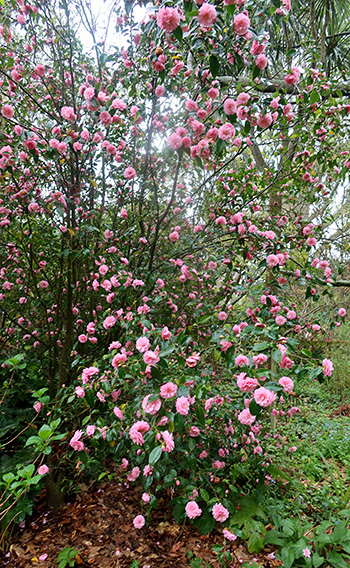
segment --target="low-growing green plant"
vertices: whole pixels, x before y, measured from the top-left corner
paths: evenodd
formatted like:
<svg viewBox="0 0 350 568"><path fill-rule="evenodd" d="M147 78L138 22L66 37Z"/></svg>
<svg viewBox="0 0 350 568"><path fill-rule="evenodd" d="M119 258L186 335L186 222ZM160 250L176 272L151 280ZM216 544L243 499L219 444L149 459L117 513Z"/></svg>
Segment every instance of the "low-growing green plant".
<svg viewBox="0 0 350 568"><path fill-rule="evenodd" d="M75 559L78 554L78 550L75 549L71 547L67 547L61 551L58 555L57 560L58 568L66 568L67 566L72 567L73 567L75 563Z"/></svg>
<svg viewBox="0 0 350 568"><path fill-rule="evenodd" d="M330 565L336 568L348 568L350 559L350 532L345 521L339 519L350 515L350 510L339 511L339 518L328 521L323 521L316 526L309 522L294 518L286 519L278 518L275 522L275 528L269 531L264 538L264 544L271 544L279 547L276 558L282 561L284 568L300 567L313 568Z"/></svg>

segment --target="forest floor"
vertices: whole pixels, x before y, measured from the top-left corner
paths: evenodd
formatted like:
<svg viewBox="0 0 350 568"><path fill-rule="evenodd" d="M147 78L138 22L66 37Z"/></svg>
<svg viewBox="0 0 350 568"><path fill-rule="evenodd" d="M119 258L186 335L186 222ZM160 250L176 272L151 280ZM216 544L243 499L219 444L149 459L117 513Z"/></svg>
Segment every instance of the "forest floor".
<svg viewBox="0 0 350 568"><path fill-rule="evenodd" d="M57 557L62 550L69 547L78 551L73 566L82 568L91 566L97 568L186 568L222 568L212 547L223 543L222 531L203 536L193 527L187 524L175 524L167 501L160 499L158 508L153 511L151 523L140 530L134 528L132 521L139 512L139 507L141 488L130 487L126 482L101 483L100 488L81 486L81 491L72 502L63 505L55 511L45 511L39 514L20 531L13 534L8 552L0 557L0 566L11 568L57 568ZM281 565L281 561L273 559L273 549L266 549L260 554L249 554L245 546L238 539L227 547L234 559L227 565L234 568L245 566L275 568Z"/></svg>

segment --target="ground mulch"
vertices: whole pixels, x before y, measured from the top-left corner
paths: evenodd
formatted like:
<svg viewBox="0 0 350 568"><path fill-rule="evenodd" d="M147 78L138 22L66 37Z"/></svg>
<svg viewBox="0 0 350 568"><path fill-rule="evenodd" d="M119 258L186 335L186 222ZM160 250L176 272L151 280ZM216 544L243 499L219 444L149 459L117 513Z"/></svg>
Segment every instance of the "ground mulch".
<svg viewBox="0 0 350 568"><path fill-rule="evenodd" d="M6 544L6 549L0 552L0 566L5 568L57 568L57 555L67 547L73 547L78 553L74 567L79 568L93 567L98 568L183 568L192 566L190 559L191 553L201 560L203 568L216 568L222 568L211 548L216 544L223 544L222 532L217 531L207 536L200 535L196 529L187 523L177 524L173 520L167 497L159 499L158 508L152 511L152 518L149 525L140 530L134 529L132 520L140 513L140 498L143 488L136 488L122 481L102 483L99 487L87 487L81 484L81 493L55 511L48 510L42 500L38 507L45 507L43 511L38 513L24 528L16 532ZM276 568L281 565L280 561L269 558L270 548L259 554L249 554L243 543L236 541L228 545L234 560L228 566L235 568L245 563L258 564L265 568Z"/></svg>

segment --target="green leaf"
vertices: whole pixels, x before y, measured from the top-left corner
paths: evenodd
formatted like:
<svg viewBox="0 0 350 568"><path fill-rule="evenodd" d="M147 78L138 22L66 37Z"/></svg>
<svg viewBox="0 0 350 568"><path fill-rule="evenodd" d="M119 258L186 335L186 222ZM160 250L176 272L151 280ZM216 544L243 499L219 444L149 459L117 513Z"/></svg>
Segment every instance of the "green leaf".
<svg viewBox="0 0 350 568"><path fill-rule="evenodd" d="M220 68L220 64L217 58L213 55L211 55L209 59L209 61L210 71L213 77L214 80L217 75L218 75Z"/></svg>
<svg viewBox="0 0 350 568"><path fill-rule="evenodd" d="M320 101L320 97L317 91L315 90L313 90L310 95L310 97L309 101L310 105L316 104L315 103Z"/></svg>
<svg viewBox="0 0 350 568"><path fill-rule="evenodd" d="M181 26L179 25L172 33L177 40L182 44L183 40L183 32Z"/></svg>
<svg viewBox="0 0 350 568"><path fill-rule="evenodd" d="M280 350L279 349L274 351L273 352L272 356L273 360L277 363L280 363L282 359L282 354Z"/></svg>
<svg viewBox="0 0 350 568"><path fill-rule="evenodd" d="M149 465L152 466L156 464L154 463L157 463L161 456L163 452L162 446L158 446L152 450L149 456Z"/></svg>
<svg viewBox="0 0 350 568"><path fill-rule="evenodd" d="M310 350L306 349L302 349L301 352L304 356L308 357L312 357L312 354Z"/></svg>
<svg viewBox="0 0 350 568"><path fill-rule="evenodd" d="M250 553L254 552L258 552L264 547L264 543L262 535L254 532L250 535L248 542L248 552Z"/></svg>
<svg viewBox="0 0 350 568"><path fill-rule="evenodd" d="M170 345L166 347L159 352L159 357L165 357L172 353L175 349L175 347L174 345Z"/></svg>
<svg viewBox="0 0 350 568"><path fill-rule="evenodd" d="M343 541L347 540L348 534L349 534L345 524L342 522L338 522L338 523L334 528L332 535L333 542L336 544L342 544Z"/></svg>
<svg viewBox="0 0 350 568"><path fill-rule="evenodd" d="M322 374L322 369L318 367L314 369L310 372L310 378L311 380L315 378L321 374Z"/></svg>
<svg viewBox="0 0 350 568"><path fill-rule="evenodd" d="M32 436L28 438L25 444L25 447L30 445L37 444L35 445L42 444L43 439L38 436Z"/></svg>
<svg viewBox="0 0 350 568"><path fill-rule="evenodd" d="M323 564L324 558L323 556L320 556L315 552L312 557L313 566L314 568L318 568Z"/></svg>
<svg viewBox="0 0 350 568"><path fill-rule="evenodd" d="M178 523L184 518L185 514L185 504L182 502L178 502L175 506L173 510L173 514L175 522Z"/></svg>
<svg viewBox="0 0 350 568"><path fill-rule="evenodd" d="M200 495L203 500L207 502L208 502L210 498L209 494L206 490L202 488L201 490L200 488Z"/></svg>
<svg viewBox="0 0 350 568"><path fill-rule="evenodd" d="M273 529L274 530L271 530L265 535L264 540L264 544L271 544L275 545L280 546L284 544L284 540L281 536L279 532L277 530Z"/></svg>
<svg viewBox="0 0 350 568"><path fill-rule="evenodd" d="M254 399L250 402L249 406L249 410L252 415L258 417L260 416L262 409L256 402Z"/></svg>
<svg viewBox="0 0 350 568"><path fill-rule="evenodd" d="M292 568L295 558L293 550L288 546L285 546L280 549L279 554L280 558L283 562L284 568Z"/></svg>
<svg viewBox="0 0 350 568"><path fill-rule="evenodd" d="M215 524L215 520L211 513L208 512L210 511L204 511L201 516L202 517L197 518L193 523L201 534L205 535L211 532L214 528Z"/></svg>
<svg viewBox="0 0 350 568"><path fill-rule="evenodd" d="M196 415L201 426L204 426L205 424L205 414L203 409L202 406L198 405L197 404L196 411Z"/></svg>
<svg viewBox="0 0 350 568"><path fill-rule="evenodd" d="M216 154L219 156L221 156L226 145L226 141L221 139L217 138L216 145Z"/></svg>
<svg viewBox="0 0 350 568"><path fill-rule="evenodd" d="M290 482L292 479L289 475L273 465L274 464L270 464L267 469L268 473L272 475L276 480L277 481L281 481L281 478Z"/></svg>
<svg viewBox="0 0 350 568"><path fill-rule="evenodd" d="M255 344L253 348L253 351L258 352L264 351L270 348L270 344L266 342L261 342L256 344Z"/></svg>
<svg viewBox="0 0 350 568"><path fill-rule="evenodd" d="M335 568L349 568L349 565L339 553L333 550L327 553L327 561Z"/></svg>

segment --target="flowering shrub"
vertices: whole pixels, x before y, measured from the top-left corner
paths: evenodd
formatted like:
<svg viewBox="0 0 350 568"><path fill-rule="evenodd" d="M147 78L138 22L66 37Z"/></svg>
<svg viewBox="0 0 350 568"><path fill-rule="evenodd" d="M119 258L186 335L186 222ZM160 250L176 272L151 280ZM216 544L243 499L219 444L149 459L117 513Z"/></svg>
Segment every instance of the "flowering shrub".
<svg viewBox="0 0 350 568"><path fill-rule="evenodd" d="M51 455L47 486L59 488L63 465L78 457L78 470L96 463L108 446L130 482L143 481L145 510L154 506L159 489L170 489L176 519L187 517L203 531L210 531L216 521L234 529L235 499L243 492L254 491L273 470L268 451L274 425L298 412L292 388L300 376L329 377L333 370L331 360L313 360L311 351L302 347L304 337L315 339L329 327L341 325L346 313L331 290L337 285L337 271L326 258L323 226L305 212L327 201L327 196L348 179L348 152L332 152L334 135L347 137L349 106L338 88L338 77L326 82L322 70L290 68L290 54L281 60L282 75L276 84L268 71L273 59L270 38L278 35L292 13L289 1L240 2L219 4L181 1L174 5L151 3L142 23L135 18L133 1L118 8L114 22L122 43L105 54L102 41L96 40L95 24L78 4L73 10L91 32L96 58L87 55L77 36L70 3L34 2L30 6L11 0L1 7L0 48L2 60L0 158L2 192L0 207L3 258L0 299L4 350L24 354L26 361L41 361L42 376L32 418L48 427L60 418L62 460ZM54 452L29 432L29 441L47 456ZM324 314L313 310L316 301L324 301ZM136 516L135 527L143 528L143 515Z"/></svg>

